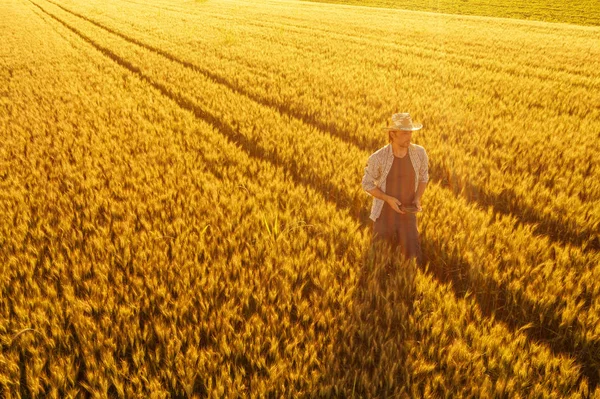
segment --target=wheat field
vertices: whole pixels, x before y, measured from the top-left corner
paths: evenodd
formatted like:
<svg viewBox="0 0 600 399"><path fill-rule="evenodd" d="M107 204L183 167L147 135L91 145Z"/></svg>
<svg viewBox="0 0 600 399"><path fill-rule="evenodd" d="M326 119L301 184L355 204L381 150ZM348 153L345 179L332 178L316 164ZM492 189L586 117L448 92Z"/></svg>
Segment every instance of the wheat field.
<svg viewBox="0 0 600 399"><path fill-rule="evenodd" d="M308 0L322 2L375 7L405 9L411 10L463 15L483 16L563 23L567 23L581 25L600 26L600 8L596 0L532 0L528 1L510 0L479 1L467 0Z"/></svg>
<svg viewBox="0 0 600 399"><path fill-rule="evenodd" d="M0 398L96 398L347 397L600 398L600 27L283 0L133 1L129 0L0 0ZM360 185L367 157L388 142L380 127L397 111L408 111L425 126L412 140L426 148L430 161L430 179L418 223L426 264L421 268L371 244L370 197Z"/></svg>

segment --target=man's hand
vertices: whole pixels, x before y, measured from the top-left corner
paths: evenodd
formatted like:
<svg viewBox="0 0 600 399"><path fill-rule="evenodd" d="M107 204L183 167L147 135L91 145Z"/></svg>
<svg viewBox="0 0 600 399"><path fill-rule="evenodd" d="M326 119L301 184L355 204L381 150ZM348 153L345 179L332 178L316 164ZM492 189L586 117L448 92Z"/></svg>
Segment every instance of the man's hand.
<svg viewBox="0 0 600 399"><path fill-rule="evenodd" d="M421 211L422 211L421 203L420 199L415 199L413 202L413 203L418 210Z"/></svg>
<svg viewBox="0 0 600 399"><path fill-rule="evenodd" d="M393 210L401 214L405 214L407 212L402 211L400 208L402 205L400 201L396 198L391 196L387 196L386 201L390 206Z"/></svg>

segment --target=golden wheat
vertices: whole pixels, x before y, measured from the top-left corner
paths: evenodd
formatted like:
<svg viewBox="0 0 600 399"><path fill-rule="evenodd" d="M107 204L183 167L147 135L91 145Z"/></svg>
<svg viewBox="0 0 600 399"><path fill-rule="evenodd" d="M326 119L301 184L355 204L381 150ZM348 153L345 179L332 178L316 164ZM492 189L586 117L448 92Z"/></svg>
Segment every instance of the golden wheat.
<svg viewBox="0 0 600 399"><path fill-rule="evenodd" d="M588 242L596 249L600 248L598 196L597 133L600 129L600 79L597 74L600 57L596 44L599 28L557 25L532 22L444 16L419 16L398 12L386 15L379 10L345 10L344 17L332 17L336 7L316 5L295 9L292 17L288 6L267 8L259 3L244 3L246 23L223 25L223 21L239 21L240 17L227 17L227 3L215 5L209 9L168 5L140 8L136 3L118 6L141 13L134 27L94 13L94 7L78 5L75 11L112 30L127 36L129 29L135 29L135 39L173 55L218 82L261 102L278 108L286 114L303 120L368 150L374 150L382 141L371 133L396 109L416 109L427 127L422 140L430 149L436 179L473 200L516 214L529 223L537 223L540 232L577 245ZM116 11L110 5L105 8L113 15ZM154 21L158 9L163 17Z"/></svg>
<svg viewBox="0 0 600 399"><path fill-rule="evenodd" d="M569 280L586 281L573 273L573 267L581 273L597 274L598 254L587 254L569 246L550 245L547 239L535 237L528 226L514 229L515 220L511 217L496 218L492 213L481 211L453 198L452 193L433 184L429 189L432 205L424 222L424 233L432 259L444 260L435 264L442 265L448 262L467 272L453 272L437 269L438 274L453 280L458 289L475 291L487 309L495 308L499 302L504 302L505 318L510 318L519 311L521 324L536 323L539 334L544 334L544 329L561 330L559 335L553 339L560 347L585 354L582 361L597 365L598 359L587 348L593 344L597 323L597 313L584 303L593 297L593 288L565 284L565 277L570 274ZM183 106L215 124L251 151L271 158L277 163L288 164L295 179L307 184L316 184L326 197L353 209L368 209L368 203L357 182L346 178L350 170L358 179L368 153L352 144L323 132L307 123L289 116L281 116L271 107L240 95L238 91L216 82L163 50L154 51L137 43L123 34L115 35L57 7L56 11L73 23L73 30L86 29L86 35L93 35L100 47L122 62L134 62L131 68L143 70L149 79L156 79L158 87L170 94ZM427 229L430 219L445 221L443 225ZM574 321L573 306L582 310L578 318L584 323ZM240 111L237 116L230 108L232 104ZM448 240L456 230L463 232ZM538 267L544 264L552 265L550 269ZM346 173L339 173L340 164ZM296 157L299 150L304 156ZM209 98L201 94L212 93Z"/></svg>
<svg viewBox="0 0 600 399"><path fill-rule="evenodd" d="M597 310L580 301L597 298L594 283L581 291L582 276L593 278L598 254L532 234L532 226L515 227L515 217L500 216L458 197L438 183L431 184L422 229L432 274L395 261L388 275L385 252L378 257L369 252L369 231L363 219L369 202L358 184L368 149L311 124L263 98L246 95L237 86L201 72L197 56L140 40L139 25L113 33L52 3L43 1L15 3L4 2L14 29L0 45L11 57L10 72L3 75L8 101L2 103L2 244L0 254L2 277L0 396L76 397L78 391L101 397L236 396L448 396L545 396L576 397L589 393L587 378L594 377L580 365L599 361L591 351L597 335ZM537 343L530 329L554 327L555 320L565 320L556 339ZM497 313L515 325L497 322L488 310L501 302L509 310ZM86 5L72 2L80 12ZM257 90L267 90L256 80Z"/></svg>

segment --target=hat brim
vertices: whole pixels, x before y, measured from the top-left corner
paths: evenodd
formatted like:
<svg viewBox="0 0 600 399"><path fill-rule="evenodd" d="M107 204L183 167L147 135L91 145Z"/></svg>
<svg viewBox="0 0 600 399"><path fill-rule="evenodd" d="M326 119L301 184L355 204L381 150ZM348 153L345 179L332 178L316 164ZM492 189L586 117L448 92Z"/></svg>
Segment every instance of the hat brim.
<svg viewBox="0 0 600 399"><path fill-rule="evenodd" d="M413 127L411 128L401 128L394 126L389 126L381 128L384 130L391 131L397 130L400 131L416 131L422 129L423 125L421 124L413 124Z"/></svg>

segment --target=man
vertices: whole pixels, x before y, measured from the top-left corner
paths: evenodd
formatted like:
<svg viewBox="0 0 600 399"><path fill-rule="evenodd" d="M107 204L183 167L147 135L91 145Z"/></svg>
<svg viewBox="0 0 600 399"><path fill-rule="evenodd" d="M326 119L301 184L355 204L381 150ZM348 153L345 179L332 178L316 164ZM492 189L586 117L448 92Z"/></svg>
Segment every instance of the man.
<svg viewBox="0 0 600 399"><path fill-rule="evenodd" d="M362 181L362 188L374 197L371 212L370 219L374 221L373 228L373 235L375 240L382 239L388 242L395 248L399 246L403 255L407 258L416 258L417 263L421 264L421 250L417 226L416 212L422 211L421 200L424 193L429 179L428 174L428 157L424 148L411 142L413 132L422 129L422 124L413 123L409 113L397 113L392 116L392 124L384 128L388 133L389 144L379 149L369 157Z"/></svg>

